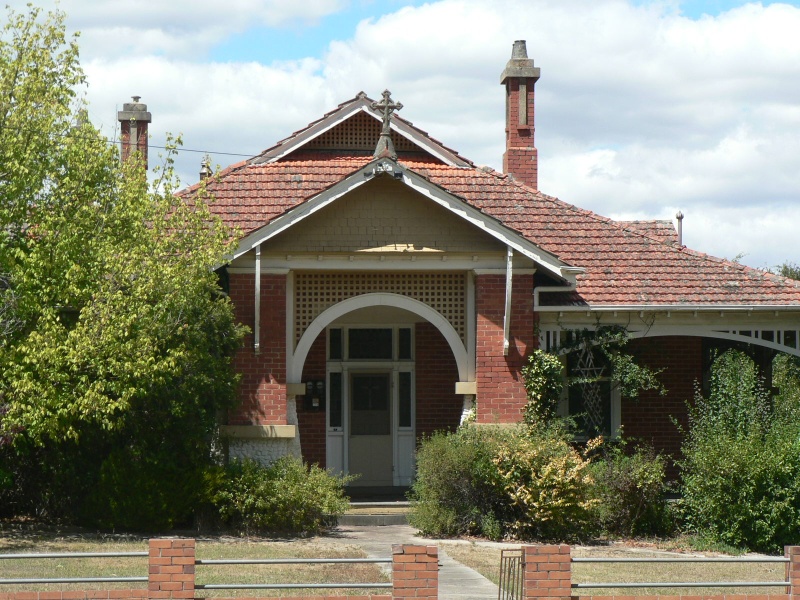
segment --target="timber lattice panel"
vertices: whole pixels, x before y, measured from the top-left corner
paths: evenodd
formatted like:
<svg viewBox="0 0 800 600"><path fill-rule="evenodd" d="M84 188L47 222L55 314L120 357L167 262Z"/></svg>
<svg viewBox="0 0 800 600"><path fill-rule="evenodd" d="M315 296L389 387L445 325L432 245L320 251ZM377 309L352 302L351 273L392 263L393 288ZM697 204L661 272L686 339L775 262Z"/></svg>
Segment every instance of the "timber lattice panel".
<svg viewBox="0 0 800 600"><path fill-rule="evenodd" d="M340 124L323 133L305 145L306 149L325 150L360 150L372 152L374 151L381 133L382 123L362 111ZM390 135L393 144L397 152L409 152L420 151L419 147L406 138L392 131Z"/></svg>
<svg viewBox="0 0 800 600"><path fill-rule="evenodd" d="M424 303L438 312L450 323L464 342L466 333L466 274L462 272L442 273L388 273L296 273L294 289L294 324L295 344L299 340L312 321L328 308L350 298L369 293L391 293L406 296Z"/></svg>

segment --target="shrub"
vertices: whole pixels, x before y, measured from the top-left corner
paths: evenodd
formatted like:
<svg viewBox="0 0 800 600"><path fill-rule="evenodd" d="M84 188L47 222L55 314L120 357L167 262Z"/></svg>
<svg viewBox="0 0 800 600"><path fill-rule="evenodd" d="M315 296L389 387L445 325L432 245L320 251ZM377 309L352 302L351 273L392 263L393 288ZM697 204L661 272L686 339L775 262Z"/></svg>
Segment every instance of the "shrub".
<svg viewBox="0 0 800 600"><path fill-rule="evenodd" d="M185 526L191 523L194 508L201 500L201 487L197 482L202 479L203 468L188 464L173 455L165 453L160 456L141 456L127 448L113 450L102 463L96 487L89 493L80 522L90 523L105 529L116 529L158 532L169 530L176 526Z"/></svg>
<svg viewBox="0 0 800 600"><path fill-rule="evenodd" d="M669 533L672 527L666 499L667 485L665 481L666 460L663 456L654 452L652 446L644 445L638 446L631 452L627 452L627 443L622 440L607 445L604 455L593 462L589 470L595 482L593 495L597 501L592 510L595 519L608 534L624 536L657 535Z"/></svg>
<svg viewBox="0 0 800 600"><path fill-rule="evenodd" d="M512 434L504 428L469 425L453 433L437 432L422 441L417 452L417 471L410 495L413 501L408 521L427 535L450 536L476 534L495 539L502 537L502 528L499 524L503 505L503 496L492 484L495 470L491 460L497 444Z"/></svg>
<svg viewBox="0 0 800 600"><path fill-rule="evenodd" d="M467 426L454 433L437 433L422 442L417 454L417 475L411 494L413 501L409 522L428 535L452 535L479 534L494 539L506 537L561 539L577 536L589 529L591 500L589 491L591 483L587 468L589 462L570 446L566 429L557 423L549 424L540 423L534 426Z"/></svg>
<svg viewBox="0 0 800 600"><path fill-rule="evenodd" d="M224 477L214 483L216 489L212 490L211 500L219 512L224 523L249 533L260 532L287 534L314 534L335 524L337 517L345 512L349 504L344 492L344 486L350 479L331 475L316 465L306 466L298 458L286 456L279 459L268 466L264 466L251 460L235 461L228 466Z"/></svg>
<svg viewBox="0 0 800 600"><path fill-rule="evenodd" d="M793 543L800 537L800 421L795 407L775 406L759 379L755 365L745 354L729 350L717 358L712 368L710 393L708 399L696 394L695 405L690 411L690 428L683 447L682 474L685 518L690 529L711 540L738 547L762 551L778 551L784 544Z"/></svg>
<svg viewBox="0 0 800 600"><path fill-rule="evenodd" d="M501 487L512 505L511 519L506 523L508 532L515 537L553 540L585 537L592 532L591 508L595 503L591 496L593 482L589 470L590 462L569 443L570 436L565 428L554 426L542 426L528 430L528 434L515 437L512 444L501 445L493 461L497 468ZM590 440L587 452L591 451L595 442Z"/></svg>

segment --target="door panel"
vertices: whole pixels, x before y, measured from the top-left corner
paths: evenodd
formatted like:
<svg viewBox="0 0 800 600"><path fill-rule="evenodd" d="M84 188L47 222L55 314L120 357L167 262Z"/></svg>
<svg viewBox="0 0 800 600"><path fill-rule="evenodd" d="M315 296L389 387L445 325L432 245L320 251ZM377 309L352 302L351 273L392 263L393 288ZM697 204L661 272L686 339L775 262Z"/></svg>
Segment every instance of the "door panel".
<svg viewBox="0 0 800 600"><path fill-rule="evenodd" d="M357 486L384 486L393 484L393 460L391 426L391 372L376 373L352 373L350 379L350 412L349 455L349 473L353 475L358 474L359 478L350 485Z"/></svg>

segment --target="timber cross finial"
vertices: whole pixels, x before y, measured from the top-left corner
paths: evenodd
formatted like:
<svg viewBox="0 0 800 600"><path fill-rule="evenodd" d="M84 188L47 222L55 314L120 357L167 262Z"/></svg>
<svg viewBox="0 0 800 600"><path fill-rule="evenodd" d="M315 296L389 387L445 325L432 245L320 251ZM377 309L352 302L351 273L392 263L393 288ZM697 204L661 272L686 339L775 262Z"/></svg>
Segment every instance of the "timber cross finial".
<svg viewBox="0 0 800 600"><path fill-rule="evenodd" d="M374 109L380 109L383 114L383 119L382 134L389 134L390 130L390 116L393 111L402 109L403 107L402 103L398 102L396 103L391 100L391 93L387 88L382 94L382 101L378 102L373 102L371 106Z"/></svg>
<svg viewBox="0 0 800 600"><path fill-rule="evenodd" d="M392 101L390 92L388 89L383 92L381 101L372 103L371 107L377 110L381 110L383 118L381 134L374 155L375 158L388 156L393 159L398 158L393 146L390 135L390 120L392 112L403 108L402 103Z"/></svg>

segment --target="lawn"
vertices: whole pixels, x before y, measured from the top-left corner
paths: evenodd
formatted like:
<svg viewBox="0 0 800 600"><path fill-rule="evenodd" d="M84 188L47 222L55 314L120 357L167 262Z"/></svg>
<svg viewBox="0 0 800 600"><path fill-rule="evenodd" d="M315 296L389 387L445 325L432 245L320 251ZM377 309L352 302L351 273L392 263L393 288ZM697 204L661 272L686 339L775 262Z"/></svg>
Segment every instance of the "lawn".
<svg viewBox="0 0 800 600"><path fill-rule="evenodd" d="M621 564L579 564L573 564L573 582L714 581L779 581L785 579L785 565L781 563ZM197 583L360 583L389 582L382 565L368 564L284 565L197 565ZM366 554L357 546L328 539L273 539L228 537L198 538L196 549L197 559L292 558L363 558ZM138 536L18 531L0 529L0 553L130 552L147 550L147 539ZM42 578L96 576L147 576L147 560L144 556L128 558L77 558L0 560L0 578ZM438 542L444 552L456 560L476 570L492 581L498 583L501 548L515 546L480 542L446 541ZM641 544L572 547L574 557L663 557L701 555L675 551L673 545L667 549ZM304 588L276 590L201 590L197 597L344 595L386 594L387 589L319 589ZM711 588L595 589L581 591L584 595L679 594L702 595L724 591L757 594L782 593L782 588L766 587L762 588ZM144 588L147 583L46 584L20 586L0 585L0 593L20 590L64 590L94 588Z"/></svg>
<svg viewBox="0 0 800 600"><path fill-rule="evenodd" d="M226 583L246 584L261 583L365 583L390 582L379 564L342 564L298 565L197 565L196 580L197 584ZM363 558L367 556L360 548L352 545L302 539L290 541L252 538L217 537L197 539L196 559L293 558ZM147 557L130 557L112 558L0 559L0 579L131 576L147 576ZM0 530L0 553L123 552L146 551L148 546L146 538L120 535L96 536L81 534L18 533ZM340 595L364 594L386 594L388 590L379 588L359 589L352 588L326 589L299 588L276 590L204 590L196 592L198 597ZM146 589L146 582L128 583L40 584L34 586L1 585L0 593L24 590L129 589Z"/></svg>

